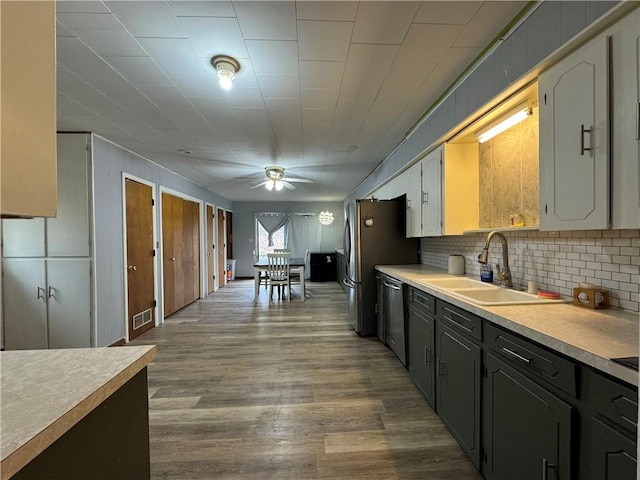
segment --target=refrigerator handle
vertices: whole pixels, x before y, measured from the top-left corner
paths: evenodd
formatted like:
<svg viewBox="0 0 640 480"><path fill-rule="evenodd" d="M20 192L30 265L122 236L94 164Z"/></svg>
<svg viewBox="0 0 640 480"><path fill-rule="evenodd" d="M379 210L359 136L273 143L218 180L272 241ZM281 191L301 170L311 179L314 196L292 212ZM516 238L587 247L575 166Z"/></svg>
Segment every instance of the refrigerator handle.
<svg viewBox="0 0 640 480"><path fill-rule="evenodd" d="M355 283L351 281L351 280L346 277L343 279L343 283L346 287L351 288L355 288Z"/></svg>
<svg viewBox="0 0 640 480"><path fill-rule="evenodd" d="M351 229L349 216L348 214L345 222L344 243L344 249L346 261L345 264L345 272L347 277L351 277L349 270L351 255L351 234L350 236Z"/></svg>

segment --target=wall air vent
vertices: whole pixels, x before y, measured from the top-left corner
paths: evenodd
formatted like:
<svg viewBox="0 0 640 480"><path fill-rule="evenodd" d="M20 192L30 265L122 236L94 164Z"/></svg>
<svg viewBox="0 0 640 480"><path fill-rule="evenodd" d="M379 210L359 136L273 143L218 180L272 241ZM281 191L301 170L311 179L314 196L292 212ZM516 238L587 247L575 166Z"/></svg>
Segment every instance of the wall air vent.
<svg viewBox="0 0 640 480"><path fill-rule="evenodd" d="M152 321L152 309L148 309L138 314L134 315L133 320L133 329L135 330L148 323Z"/></svg>

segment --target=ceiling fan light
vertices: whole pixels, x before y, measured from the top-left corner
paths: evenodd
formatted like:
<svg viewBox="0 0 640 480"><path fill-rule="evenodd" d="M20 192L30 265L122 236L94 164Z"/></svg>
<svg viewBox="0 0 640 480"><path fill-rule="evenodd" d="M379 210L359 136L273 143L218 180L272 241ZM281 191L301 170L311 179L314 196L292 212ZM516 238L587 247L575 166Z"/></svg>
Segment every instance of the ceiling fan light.
<svg viewBox="0 0 640 480"><path fill-rule="evenodd" d="M278 180L275 180L274 182L275 186L275 190L278 191L282 190L283 186L283 185L282 181Z"/></svg>
<svg viewBox="0 0 640 480"><path fill-rule="evenodd" d="M274 186L274 181L272 180L268 180L267 182L266 180L265 186L267 189L268 190L273 190ZM277 186L276 189L277 191Z"/></svg>
<svg viewBox="0 0 640 480"><path fill-rule="evenodd" d="M333 223L334 219L333 213L328 211L321 211L319 215L318 216L319 222L323 225L327 226Z"/></svg>

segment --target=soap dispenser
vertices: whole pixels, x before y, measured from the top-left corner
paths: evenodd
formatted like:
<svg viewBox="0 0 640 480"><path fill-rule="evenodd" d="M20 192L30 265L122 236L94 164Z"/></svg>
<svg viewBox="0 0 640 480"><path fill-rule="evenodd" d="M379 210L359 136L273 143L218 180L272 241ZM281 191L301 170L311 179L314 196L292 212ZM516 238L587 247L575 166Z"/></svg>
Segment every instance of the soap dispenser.
<svg viewBox="0 0 640 480"><path fill-rule="evenodd" d="M488 263L486 264L482 264L481 269L481 273L480 278L482 282L486 282L491 283L493 282L493 271L490 265Z"/></svg>

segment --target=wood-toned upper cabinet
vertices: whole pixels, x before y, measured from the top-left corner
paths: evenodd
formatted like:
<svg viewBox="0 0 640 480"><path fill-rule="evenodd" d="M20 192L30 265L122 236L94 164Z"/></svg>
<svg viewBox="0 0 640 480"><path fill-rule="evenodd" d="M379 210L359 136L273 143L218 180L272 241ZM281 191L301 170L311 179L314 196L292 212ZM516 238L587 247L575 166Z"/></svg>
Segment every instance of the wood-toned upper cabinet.
<svg viewBox="0 0 640 480"><path fill-rule="evenodd" d="M0 16L1 110L0 114L2 119L0 132L1 168L0 208L2 215L33 217L39 216L54 217L57 211L56 164L56 95L55 48L55 2L4 2L0 3Z"/></svg>
<svg viewBox="0 0 640 480"><path fill-rule="evenodd" d="M636 9L611 29L612 105L612 227L616 229L640 228L640 196L639 192L640 178L640 10Z"/></svg>
<svg viewBox="0 0 640 480"><path fill-rule="evenodd" d="M609 37L599 36L568 56L539 76L539 120L540 230L604 229L609 227L609 79Z"/></svg>

